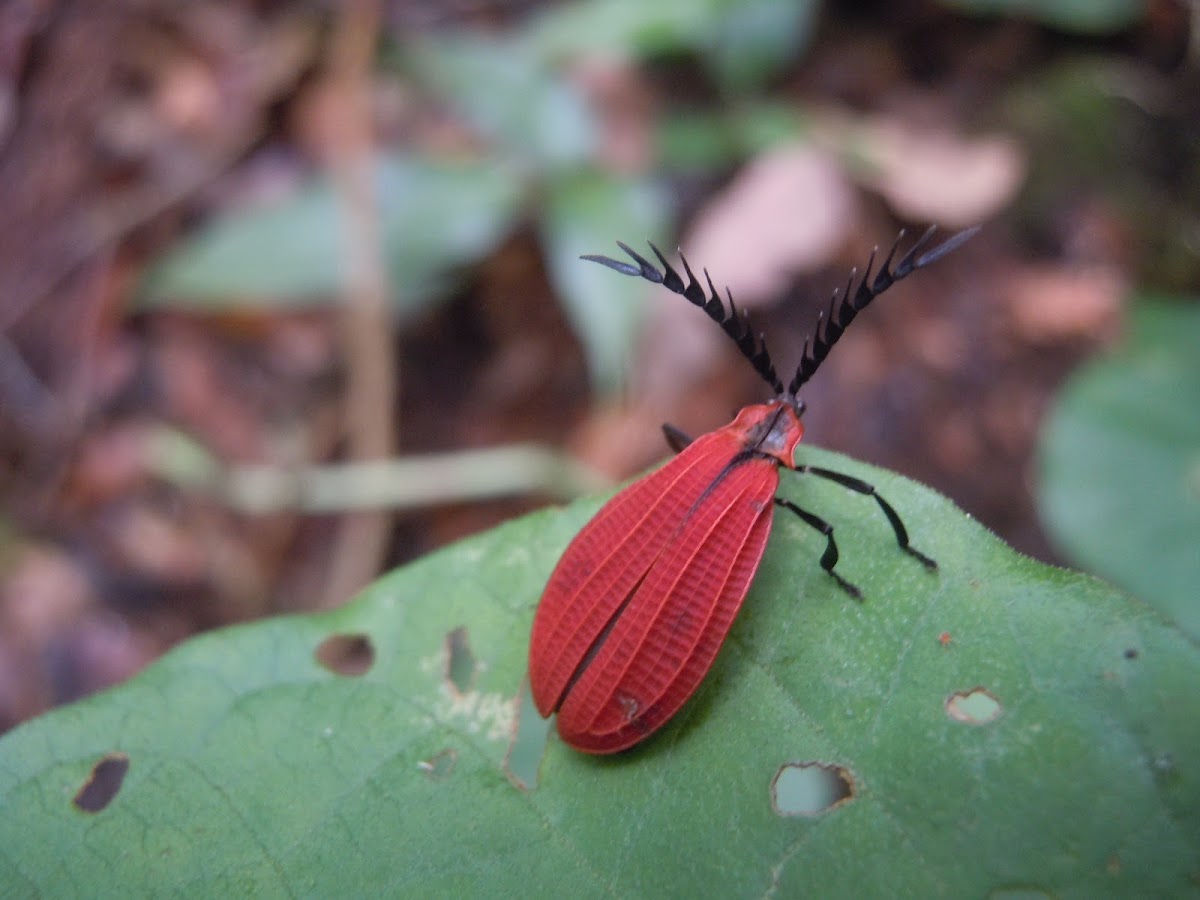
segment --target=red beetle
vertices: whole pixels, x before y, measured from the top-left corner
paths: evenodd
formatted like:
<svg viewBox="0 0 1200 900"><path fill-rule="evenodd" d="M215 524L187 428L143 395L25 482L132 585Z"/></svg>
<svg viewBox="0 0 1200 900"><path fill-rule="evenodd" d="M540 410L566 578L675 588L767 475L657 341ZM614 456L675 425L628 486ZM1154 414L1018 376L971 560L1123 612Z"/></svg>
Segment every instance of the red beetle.
<svg viewBox="0 0 1200 900"><path fill-rule="evenodd" d="M534 618L528 674L534 701L543 718L557 712L557 730L568 745L588 753L615 753L634 745L661 727L690 697L711 666L745 598L769 537L774 504L788 509L825 536L827 544L819 564L850 596L861 598L859 589L834 571L839 556L830 523L776 494L780 467L828 479L875 499L890 523L900 548L933 571L937 563L911 546L899 514L867 482L834 471L795 463L795 450L803 435L804 404L797 394L859 311L895 282L947 255L979 230L967 230L926 251L935 229L931 228L892 266L903 233L872 278L873 253L856 288L854 272L844 291L836 291L786 390L774 369L761 335L755 335L728 293L728 311L706 273L708 296L684 259L686 283L652 244L663 271L619 242L634 264L600 256L582 257L626 274L661 284L700 307L720 325L777 395L773 401L744 408L731 423L693 441L666 425L667 441L680 452L673 460L615 495L569 544L549 580Z"/></svg>

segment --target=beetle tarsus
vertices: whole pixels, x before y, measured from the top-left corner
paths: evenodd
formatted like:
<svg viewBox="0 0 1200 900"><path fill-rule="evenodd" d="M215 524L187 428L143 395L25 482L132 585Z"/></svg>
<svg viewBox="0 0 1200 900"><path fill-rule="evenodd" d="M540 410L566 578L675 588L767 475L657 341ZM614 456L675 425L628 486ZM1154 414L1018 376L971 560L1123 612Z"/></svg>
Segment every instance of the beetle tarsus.
<svg viewBox="0 0 1200 900"><path fill-rule="evenodd" d="M843 590L856 600L862 600L862 594L859 588L834 571L839 559L839 554L833 534L833 526L818 516L785 499L776 497L773 502L798 516L803 521L819 532L826 538L827 544L819 563L826 573L830 575Z"/></svg>

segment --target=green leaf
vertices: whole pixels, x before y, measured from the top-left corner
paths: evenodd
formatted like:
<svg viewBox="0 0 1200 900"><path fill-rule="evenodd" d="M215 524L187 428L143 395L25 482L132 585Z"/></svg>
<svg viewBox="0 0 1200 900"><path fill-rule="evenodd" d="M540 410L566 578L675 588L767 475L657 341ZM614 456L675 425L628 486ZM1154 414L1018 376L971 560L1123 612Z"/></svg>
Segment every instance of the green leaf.
<svg viewBox="0 0 1200 900"><path fill-rule="evenodd" d="M618 239L640 247L648 240L658 241L665 230L669 204L666 193L656 183L619 178L598 171L582 170L548 180L546 201L540 225L550 275L566 307L567 314L585 350L593 382L601 391L614 392L622 386L645 307L646 285L638 280L618 277L593 265L580 263L581 254L622 255L613 242Z"/></svg>
<svg viewBox="0 0 1200 900"><path fill-rule="evenodd" d="M143 306L215 310L269 305L287 307L327 305L343 291L343 244L341 203L327 177L317 177L284 201L265 207L235 212L213 221L191 240L162 260L147 276L140 298ZM384 257L398 313L412 314L446 291L454 271L483 257L515 223L524 190L520 178L493 162L442 163L414 157L390 156L380 158L376 171L376 189Z"/></svg>
<svg viewBox="0 0 1200 900"><path fill-rule="evenodd" d="M593 500L519 520L388 575L343 610L240 627L193 639L124 686L25 725L0 740L0 883L15 895L757 897L1180 896L1194 891L1200 823L1200 650L1156 612L1090 578L1048 567L1015 554L943 498L900 477L809 448L802 458L868 479L902 512L917 545L941 561L935 574L899 551L876 504L827 482L784 474L784 494L835 523L843 554L840 569L864 589L865 602L852 601L815 565L825 540L782 511L748 600L708 679L672 723L634 751L609 759L576 754L551 735L537 769L544 726L523 707L520 734L535 756L505 763L536 600L557 556L599 504ZM93 789L82 812L73 800L100 759L123 753L128 771L110 802Z"/></svg>
<svg viewBox="0 0 1200 900"><path fill-rule="evenodd" d="M535 19L527 33L530 51L550 60L573 58L582 54L655 56L704 46L721 20L720 0L662 0L649 4L641 0L576 0L549 8Z"/></svg>
<svg viewBox="0 0 1200 900"><path fill-rule="evenodd" d="M1068 31L1090 34L1112 33L1128 27L1141 19L1145 13L1145 0L942 0L943 4L973 15L1004 15L1012 17L1025 18Z"/></svg>
<svg viewBox="0 0 1200 900"><path fill-rule="evenodd" d="M715 31L714 63L719 77L727 87L737 92L743 92L760 87L763 81L776 73L797 57L810 40L816 16L816 3L811 0L723 0L724 16Z"/></svg>
<svg viewBox="0 0 1200 900"><path fill-rule="evenodd" d="M1194 639L1200 639L1200 415L1200 303L1144 297L1132 309L1130 335L1117 351L1080 369L1060 394L1044 428L1041 441L1039 500L1042 517L1058 543L1082 566L1130 590L1176 621Z"/></svg>
<svg viewBox="0 0 1200 900"><path fill-rule="evenodd" d="M687 110L664 115L657 126L658 156L669 169L691 172L706 172L770 149L784 142L791 142L804 135L808 124L803 114L794 107L767 101L757 101L718 111Z"/></svg>
<svg viewBox="0 0 1200 900"><path fill-rule="evenodd" d="M637 0L579 0L550 8L528 29L529 51L552 61L586 54L654 57L687 51L699 54L714 70L721 82L735 93L752 90L794 58L810 38L816 11L814 0L661 0L652 4Z"/></svg>
<svg viewBox="0 0 1200 900"><path fill-rule="evenodd" d="M469 122L539 169L581 163L591 154L595 138L595 124L580 93L525 47L522 40L466 34L461 34L414 41L405 59L419 79L447 98Z"/></svg>

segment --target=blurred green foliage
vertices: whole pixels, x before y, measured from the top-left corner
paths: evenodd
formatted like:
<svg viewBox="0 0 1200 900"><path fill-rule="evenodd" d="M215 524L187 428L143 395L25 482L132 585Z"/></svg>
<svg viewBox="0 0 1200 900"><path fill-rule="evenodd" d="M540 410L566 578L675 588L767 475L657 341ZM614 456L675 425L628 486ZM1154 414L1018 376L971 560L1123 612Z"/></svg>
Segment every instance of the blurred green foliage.
<svg viewBox="0 0 1200 900"><path fill-rule="evenodd" d="M143 283L141 301L144 307L180 307L206 311L254 306L299 307L328 304L343 286L344 242L340 223L343 212L330 178L318 175L282 203L235 212L214 221L156 265ZM480 161L442 163L405 155L378 158L375 168L375 193L380 217L382 250L397 314L408 315L446 294L452 270L478 260L495 246L520 212L523 197L520 178L514 171Z"/></svg>
<svg viewBox="0 0 1200 900"><path fill-rule="evenodd" d="M1067 31L1089 34L1105 34L1114 32L1133 24L1145 11L1145 0L940 0L945 5L974 15L999 15L1028 19Z"/></svg>
<svg viewBox="0 0 1200 900"><path fill-rule="evenodd" d="M1040 457L1039 503L1043 519L1056 540L1078 565L1112 580L1158 608L1195 640L1200 640L1200 302L1195 298L1141 297L1132 308L1129 336L1118 350L1081 368L1063 389L1044 427Z"/></svg>
<svg viewBox="0 0 1200 900"><path fill-rule="evenodd" d="M594 385L603 392L620 389L640 320L642 285L602 279L576 264L580 253L605 251L615 239L661 241L670 230L671 194L655 174L623 179L604 172L597 158L598 125L568 72L568 62L584 53L611 53L642 58L689 53L703 61L722 90L745 97L796 56L807 41L816 4L808 0L670 0L661 4L586 1L549 7L516 32L493 33L464 32L418 36L384 50L381 63L448 108L480 138L475 157L434 160L412 152L390 154L378 161L378 194L387 272L397 313L405 315L450 295L457 273L479 261L524 220L536 222L551 277L585 348ZM338 199L326 175L316 175L291 196L268 207L231 212L215 220L155 266L143 282L142 304L206 310L242 306L311 306L334 302L343 281ZM767 131L779 132L787 118L773 107L754 108L737 123L698 125L724 144L701 161L708 169L745 155ZM749 142L737 135L747 121L754 125ZM678 162L680 142L674 141L667 163Z"/></svg>
<svg viewBox="0 0 1200 900"><path fill-rule="evenodd" d="M1200 94L1183 82L1158 78L1120 59L1098 54L1074 55L1040 68L1010 92L995 114L1021 135L1036 163L1032 168L1010 216L1023 230L1050 241L1064 219L1086 214L1114 218L1114 223L1135 245L1136 282L1160 290L1185 293L1194 292L1200 272L1200 253L1194 238L1200 201Z"/></svg>
<svg viewBox="0 0 1200 900"><path fill-rule="evenodd" d="M723 88L734 94L753 91L799 54L809 44L818 4L813 0L663 0L652 4L641 0L583 0L558 6L541 15L529 32L530 48L551 58L573 57L585 52L646 58L688 52L697 54Z"/></svg>
<svg viewBox="0 0 1200 900"><path fill-rule="evenodd" d="M378 163L378 189L387 272L398 314L407 313L448 296L456 284L455 275L479 261L523 221L532 221L543 242L547 269L585 348L594 386L603 391L619 390L638 327L642 286L598 281L598 273L579 273L572 264L579 252L603 252L615 240L661 240L671 231L672 195L662 180L677 172L704 174L735 163L774 142L803 133L803 116L795 108L764 98L771 79L802 54L810 42L819 4L812 0L579 0L546 6L512 31L425 32L386 47L379 62L430 100L444 105L479 138L468 158L434 160L411 150L390 150ZM287 199L268 207L234 211L219 217L155 266L145 280L142 300L145 305L207 309L257 305L285 306L327 304L338 296L343 279L338 199L325 175L316 175ZM600 128L569 72L572 62L584 56L648 59L683 55L696 59L722 101L718 110L703 106L663 111L657 133L658 167L628 182L606 172L597 154ZM968 11L1025 16L1079 31L1110 30L1129 23L1141 10L1137 0L1034 3L1015 0L945 0Z"/></svg>

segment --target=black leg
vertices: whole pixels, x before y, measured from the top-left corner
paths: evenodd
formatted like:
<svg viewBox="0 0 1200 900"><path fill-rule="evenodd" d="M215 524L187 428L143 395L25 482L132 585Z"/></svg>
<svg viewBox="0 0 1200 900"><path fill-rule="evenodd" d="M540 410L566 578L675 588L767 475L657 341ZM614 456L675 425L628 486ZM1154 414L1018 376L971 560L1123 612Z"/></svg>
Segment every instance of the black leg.
<svg viewBox="0 0 1200 900"><path fill-rule="evenodd" d="M897 541L901 549L921 562L927 569L936 570L938 565L934 560L911 546L906 529L900 517L893 507L881 496L877 493L875 487L866 482L844 474L814 466L797 466L797 471L812 474L837 483L851 490L874 498L891 524Z"/></svg>
<svg viewBox="0 0 1200 900"><path fill-rule="evenodd" d="M826 521L791 502L783 498L775 497L775 503L791 511L809 525L824 535L827 541L827 546L820 560L820 565L851 597L861 600L862 595L858 587L843 578L833 570L839 560L839 553L833 535L833 527Z"/></svg>
<svg viewBox="0 0 1200 900"><path fill-rule="evenodd" d="M679 453L695 440L678 428L668 423L663 423L662 428L665 438L668 444L674 452Z"/></svg>

